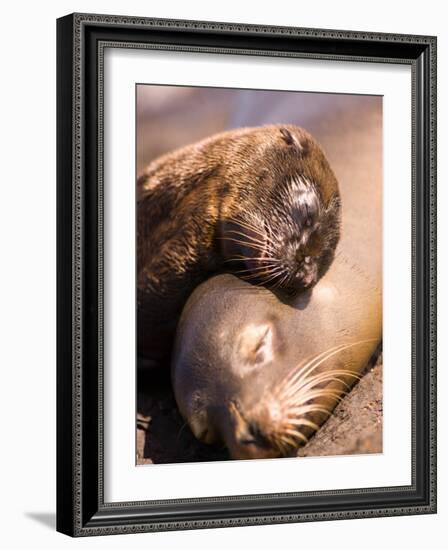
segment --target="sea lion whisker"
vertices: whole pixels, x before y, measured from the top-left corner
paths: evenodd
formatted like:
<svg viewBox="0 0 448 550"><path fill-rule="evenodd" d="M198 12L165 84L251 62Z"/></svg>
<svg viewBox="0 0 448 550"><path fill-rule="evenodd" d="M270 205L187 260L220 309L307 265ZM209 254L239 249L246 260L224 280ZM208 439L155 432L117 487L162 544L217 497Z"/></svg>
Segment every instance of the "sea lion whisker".
<svg viewBox="0 0 448 550"><path fill-rule="evenodd" d="M260 280L263 276L272 274L273 273L272 269L275 269L270 267L266 268L266 267L262 270L260 270L255 273L252 273L248 270L239 270L234 272L234 274L238 274L243 280L250 281L251 279L255 279ZM282 272L277 272L278 276Z"/></svg>
<svg viewBox="0 0 448 550"><path fill-rule="evenodd" d="M316 432L319 428L319 426L315 423L310 420L303 418L288 418L288 424L290 424L296 426L306 426L311 428L315 430Z"/></svg>
<svg viewBox="0 0 448 550"><path fill-rule="evenodd" d="M270 275L276 272L279 276L283 271L279 266L260 266L260 268L255 273L249 272L249 274L241 277L247 280L255 278L259 278L263 275ZM239 273L243 273L248 270L240 270Z"/></svg>
<svg viewBox="0 0 448 550"><path fill-rule="evenodd" d="M338 345L318 355L307 364L306 364L300 368L300 366L291 374L281 383L282 387L288 386L297 379L303 379L307 376L321 364L332 356L351 347L364 343L375 341L374 339L368 339L364 340L360 340L353 343Z"/></svg>
<svg viewBox="0 0 448 550"><path fill-rule="evenodd" d="M259 266L257 266L252 269L241 269L239 272L249 271L260 270L268 268L268 267L273 268L282 268L278 264L269 262L270 263L267 262Z"/></svg>
<svg viewBox="0 0 448 550"><path fill-rule="evenodd" d="M281 455L285 455L288 451L288 449L292 446L294 446L294 441L289 439L289 438L284 439L281 434L273 434L275 435L271 435L268 439L272 444L272 445L280 451Z"/></svg>
<svg viewBox="0 0 448 550"><path fill-rule="evenodd" d="M288 273L285 272L283 268L282 268L280 273L281 277L279 280L272 285L272 289L275 289L281 286L288 278ZM282 274L283 272L283 276Z"/></svg>
<svg viewBox="0 0 448 550"><path fill-rule="evenodd" d="M275 271L281 274L284 272L284 269L282 265L275 265L271 268L273 272L274 271Z"/></svg>
<svg viewBox="0 0 448 550"><path fill-rule="evenodd" d="M295 370L292 371L288 376L288 378L294 378L295 376L305 374L304 368L307 368L313 365L315 361L320 359L333 351L338 350L343 348L348 344L339 344L329 348L320 353L305 359L299 363Z"/></svg>
<svg viewBox="0 0 448 550"><path fill-rule="evenodd" d="M302 406L295 407L291 407L288 411L289 414L297 414L297 416L303 415L314 412L320 412L324 413L328 415L331 415L331 411L328 409L319 405L300 405Z"/></svg>
<svg viewBox="0 0 448 550"><path fill-rule="evenodd" d="M309 372L316 361L323 357L325 357L330 354L334 350L344 349L345 344L341 344L330 348L310 358L305 359L298 364L296 368L289 373L280 383L277 388L277 393L280 394L288 390L289 387L299 381L307 377Z"/></svg>
<svg viewBox="0 0 448 550"><path fill-rule="evenodd" d="M240 221L232 220L236 224L240 226L241 228L249 230L254 232L261 236L260 240L264 241L268 241L272 244L275 244L275 242L272 238L265 230L261 230L260 228L249 223L244 223ZM243 233L236 231L238 230L230 229L229 233L239 234L252 239L257 240L257 237L247 235Z"/></svg>
<svg viewBox="0 0 448 550"><path fill-rule="evenodd" d="M280 451L283 456L286 456L290 450L297 447L297 439L289 436L285 433L281 433L278 438L272 441L274 444Z"/></svg>
<svg viewBox="0 0 448 550"><path fill-rule="evenodd" d="M322 390L329 390L328 385L324 387L320 387L322 383L330 382L334 381L341 382L340 378L325 378L321 380L313 381L302 386L300 386L294 389L295 390L288 395L283 397L284 402L293 400L299 395L303 394L304 395L311 391L316 391L317 389ZM335 391L340 391L339 389Z"/></svg>
<svg viewBox="0 0 448 550"><path fill-rule="evenodd" d="M246 241L232 237L218 237L220 240L225 241L229 241L233 243L239 244L242 246L246 246L244 247L249 248L252 250L256 250L261 253L265 252L265 248L264 243L260 242L253 241L251 242L246 240ZM226 260L229 258L225 258Z"/></svg>
<svg viewBox="0 0 448 550"><path fill-rule="evenodd" d="M241 213L240 217L236 218L232 217L229 218L233 221L238 222L244 221L243 222L251 223L252 221L253 220L258 223L261 221L260 219L254 211L250 210L245 210L245 211Z"/></svg>
<svg viewBox="0 0 448 550"><path fill-rule="evenodd" d="M271 273L270 269L271 270L278 270L279 266L275 264L266 264L264 265L260 265L252 269L246 268L242 269L232 270L232 272L234 275L238 273L246 273L249 275L253 275L254 277L258 277L260 271L266 271L266 273Z"/></svg>
<svg viewBox="0 0 448 550"><path fill-rule="evenodd" d="M260 252L264 252L265 248L265 247L263 243L254 241L252 242L245 241L238 239L230 237L223 237L219 240L224 240L236 243L251 249L256 250Z"/></svg>
<svg viewBox="0 0 448 550"><path fill-rule="evenodd" d="M296 400L290 400L291 405L294 407L300 406L314 399L322 397L331 397L337 400L341 399L341 395L345 391L338 392L331 390L322 389L320 390L310 390L302 395ZM285 402L285 406L287 405Z"/></svg>
<svg viewBox="0 0 448 550"><path fill-rule="evenodd" d="M332 372L323 372L318 374L301 379L302 378L298 379L284 390L282 394L282 398L286 399L300 392L305 392L310 389L316 387L325 382L337 381L342 383L346 388L350 387L344 381L339 378Z"/></svg>
<svg viewBox="0 0 448 550"><path fill-rule="evenodd" d="M273 288L277 288L281 286L287 281L288 277L288 273L285 273L281 279L275 284Z"/></svg>
<svg viewBox="0 0 448 550"><path fill-rule="evenodd" d="M265 231L256 226L246 222L246 223L240 221L232 220L235 224L240 226L242 229L246 229L260 235L260 240L264 240L270 238ZM232 233L239 234L252 239L257 240L256 236L247 235L234 229L231 229L227 232Z"/></svg>
<svg viewBox="0 0 448 550"><path fill-rule="evenodd" d="M295 439L293 439L282 433L280 436L280 438L275 440L274 443L278 445L277 446L283 455L287 453L287 452L290 448L294 448L296 447L296 443ZM277 443L282 442L281 446Z"/></svg>
<svg viewBox="0 0 448 550"><path fill-rule="evenodd" d="M254 280L250 281L254 286L265 287L268 283L273 281L277 277L280 275L275 275L271 277L266 279L261 279L255 278ZM247 278L244 280L248 280Z"/></svg>
<svg viewBox="0 0 448 550"><path fill-rule="evenodd" d="M368 342L373 340L371 339L368 340L362 340L349 344L341 346L328 353L322 357L321 357L316 363L314 359L312 366L306 368L306 372L300 374L299 378L303 379L322 364L322 363L338 353L359 344Z"/></svg>
<svg viewBox="0 0 448 550"><path fill-rule="evenodd" d="M257 244L261 245L265 243L265 239L264 236L259 237L250 235L247 235L246 233L234 230L229 230L228 232L229 236L230 234L234 235L239 238L243 238L246 243L249 239L249 241L253 241L256 245ZM230 240L236 237L232 237L224 236L223 237L219 237L220 239L225 240Z"/></svg>
<svg viewBox="0 0 448 550"><path fill-rule="evenodd" d="M312 382L314 386L320 384L324 382L331 382L335 381L340 383L348 389L350 389L351 386L339 377L343 376L350 377L359 380L362 378L360 376L350 371L342 370L337 371L333 371L320 373L309 378L307 382L307 386Z"/></svg>
<svg viewBox="0 0 448 550"><path fill-rule="evenodd" d="M248 269L242 269L234 271L232 272L235 273L240 273L249 272L249 274L254 274L251 272L255 270L260 271L266 271L270 269L278 269L278 266L274 265L267 264L267 265L258 266L252 270Z"/></svg>
<svg viewBox="0 0 448 550"><path fill-rule="evenodd" d="M255 278L259 278L262 274L270 275L276 272L279 276L282 272L283 274L283 268L282 270L281 266L275 265L269 266L271 265L264 265L257 268L256 268L258 271L254 273L249 273L249 274L246 278L246 279ZM238 272L243 272L243 269Z"/></svg>
<svg viewBox="0 0 448 550"><path fill-rule="evenodd" d="M281 272L274 272L268 271L260 273L241 277L250 282L251 279L255 279L259 281L261 285L265 285L269 282L274 280L278 277L280 276Z"/></svg>
<svg viewBox="0 0 448 550"><path fill-rule="evenodd" d="M251 281L251 279L256 279L254 280L259 281L259 284L264 285L270 280L275 278L279 276L279 273L275 273L272 277L266 278L269 275L271 275L271 271L263 271L265 272L260 272L255 274L243 275L240 277L247 281Z"/></svg>
<svg viewBox="0 0 448 550"><path fill-rule="evenodd" d="M328 382L335 381L339 382L349 390L350 386L338 376L345 376L354 378L359 380L362 377L347 370L335 370L333 371L320 373L304 380L298 380L290 386L287 389L282 395L283 398L287 398L296 393L302 391L306 391L308 388L316 386L324 382Z"/></svg>
<svg viewBox="0 0 448 550"><path fill-rule="evenodd" d="M308 438L298 430L291 429L289 428L284 428L281 433L284 433L288 435L298 439L306 443L308 442Z"/></svg>
<svg viewBox="0 0 448 550"><path fill-rule="evenodd" d="M261 256L263 257L254 257L241 255L237 255L225 260L225 262L230 261L241 261L254 260L266 262L279 263L282 261L276 258Z"/></svg>
<svg viewBox="0 0 448 550"><path fill-rule="evenodd" d="M244 217L236 218L230 216L225 219L230 222L245 228L253 229L263 235L263 231L260 228L260 224L262 224L264 220L255 218L252 214L252 220L250 220L247 211Z"/></svg>
<svg viewBox="0 0 448 550"><path fill-rule="evenodd" d="M241 217L237 219L233 218L232 219L238 223L239 222L245 223L250 225L253 227L259 228L262 223L263 225L264 221L264 217L259 215L259 213L250 210L246 210Z"/></svg>
<svg viewBox="0 0 448 550"><path fill-rule="evenodd" d="M269 435L268 439L278 448L283 455L287 453L289 448L295 448L296 444L295 440L289 437L285 434L281 432L276 432Z"/></svg>
<svg viewBox="0 0 448 550"><path fill-rule="evenodd" d="M262 282L265 284L269 283L269 282L274 280L279 277L280 277L283 272L283 270L282 270L275 272L273 275L267 278L264 278Z"/></svg>
<svg viewBox="0 0 448 550"><path fill-rule="evenodd" d="M312 394L314 398L318 395L314 392L320 392L319 396L325 394L322 392L334 392L345 393L349 390L332 390L325 388L318 388L319 384L310 384L303 388L299 388L293 393L282 399L282 403L286 405L292 403L297 403L299 398L299 402L303 402L305 398L308 400L310 399L309 395Z"/></svg>

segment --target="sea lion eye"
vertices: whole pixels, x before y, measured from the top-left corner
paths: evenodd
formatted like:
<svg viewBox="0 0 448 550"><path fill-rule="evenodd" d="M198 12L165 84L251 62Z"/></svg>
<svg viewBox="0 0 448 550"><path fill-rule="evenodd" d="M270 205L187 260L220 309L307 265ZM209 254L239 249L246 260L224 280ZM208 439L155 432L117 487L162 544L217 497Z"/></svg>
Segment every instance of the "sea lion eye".
<svg viewBox="0 0 448 550"><path fill-rule="evenodd" d="M240 347L241 358L246 366L253 367L270 362L273 357L273 331L270 324L264 324L260 325L248 325L241 336Z"/></svg>

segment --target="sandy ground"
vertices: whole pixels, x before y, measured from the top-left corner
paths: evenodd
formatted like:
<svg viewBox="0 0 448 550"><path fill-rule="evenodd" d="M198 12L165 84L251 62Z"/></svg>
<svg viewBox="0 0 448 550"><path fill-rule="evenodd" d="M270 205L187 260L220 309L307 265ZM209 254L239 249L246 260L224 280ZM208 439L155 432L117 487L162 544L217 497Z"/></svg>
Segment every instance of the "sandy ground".
<svg viewBox="0 0 448 550"><path fill-rule="evenodd" d="M172 391L168 380L146 376L146 379L139 381L138 387L151 387L151 397L141 391L138 395L137 404L137 464L166 463L228 460L229 456L226 450L217 448L203 444L196 440L178 412ZM380 356L373 368L369 369L360 381L335 409L332 415L310 441L298 451L298 456L312 456L378 453L382 451L382 361Z"/></svg>

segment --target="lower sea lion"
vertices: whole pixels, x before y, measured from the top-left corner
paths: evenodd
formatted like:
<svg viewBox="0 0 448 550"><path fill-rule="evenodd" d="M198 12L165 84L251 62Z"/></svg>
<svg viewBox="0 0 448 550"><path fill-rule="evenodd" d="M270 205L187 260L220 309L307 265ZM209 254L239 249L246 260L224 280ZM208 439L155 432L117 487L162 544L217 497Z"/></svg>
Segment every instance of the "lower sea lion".
<svg viewBox="0 0 448 550"><path fill-rule="evenodd" d="M252 285L229 274L215 276L197 288L186 304L179 323L172 361L172 384L179 409L197 438L208 443L223 442L228 448L232 458L261 458L295 455L298 448L325 420L342 395L355 381L380 343L382 335L382 244L381 125L375 113L363 126L354 126L350 118L344 138L340 137L343 126L339 126L334 138L334 149L340 152L339 161L333 164L338 174L343 208L341 241L330 269L315 286L289 301L274 291Z"/></svg>
<svg viewBox="0 0 448 550"><path fill-rule="evenodd" d="M137 351L139 356L159 364L169 357L177 321L187 298L198 284L217 272L231 271L250 282L293 292L311 288L330 266L339 237L340 201L337 181L321 148L309 133L295 125L274 125L227 131L164 156L152 162L138 179L137 230Z"/></svg>
<svg viewBox="0 0 448 550"><path fill-rule="evenodd" d="M290 306L267 289L254 287L229 274L216 276L197 288L187 303L180 321L172 366L172 381L178 407L197 438L208 443L224 441L233 458L258 458L290 455L322 424L344 391L356 380L381 340L381 292L364 272L360 271L350 258L341 253L328 273L313 290L300 294ZM348 280L350 284L341 287L340 282Z"/></svg>

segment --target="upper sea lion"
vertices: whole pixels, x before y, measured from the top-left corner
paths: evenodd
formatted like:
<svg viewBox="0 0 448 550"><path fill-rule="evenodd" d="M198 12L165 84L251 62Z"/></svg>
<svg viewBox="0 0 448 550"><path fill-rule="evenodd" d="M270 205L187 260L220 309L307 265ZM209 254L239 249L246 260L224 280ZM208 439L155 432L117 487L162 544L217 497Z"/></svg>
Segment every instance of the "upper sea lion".
<svg viewBox="0 0 448 550"><path fill-rule="evenodd" d="M152 162L138 179L137 229L137 348L139 356L158 363L168 359L177 322L186 300L197 285L215 273L229 271L252 283L292 293L311 288L327 270L332 261L339 236L340 214L340 199L337 180L320 146L309 133L295 125L274 125L226 131L170 153Z"/></svg>

